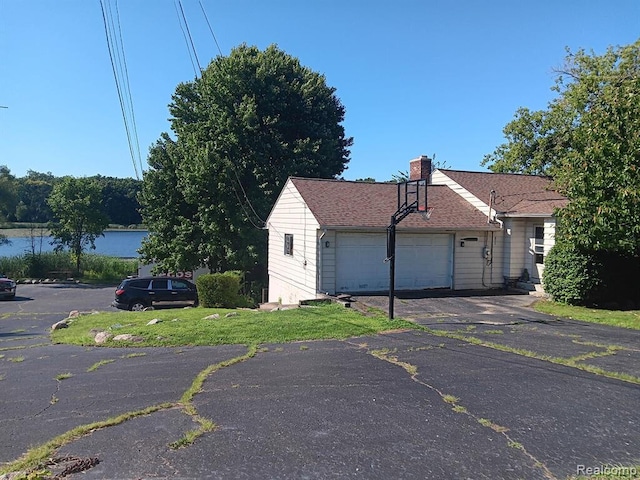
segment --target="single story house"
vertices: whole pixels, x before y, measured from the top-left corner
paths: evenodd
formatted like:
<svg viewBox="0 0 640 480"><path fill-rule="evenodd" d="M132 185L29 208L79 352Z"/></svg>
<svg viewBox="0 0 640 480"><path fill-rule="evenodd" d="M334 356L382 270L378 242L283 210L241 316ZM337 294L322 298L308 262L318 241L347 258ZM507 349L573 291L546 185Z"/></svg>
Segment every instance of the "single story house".
<svg viewBox="0 0 640 480"><path fill-rule="evenodd" d="M419 213L411 213L397 225L395 290L414 290L440 288L453 290L495 288L518 278L527 278L534 283L540 283L546 254L553 245L555 226L554 210L566 205L567 199L555 191L549 177L460 171L445 169L431 170L431 159L422 156L410 162L410 180L426 179L429 219ZM389 290L389 265L386 261L387 228L398 205L397 184L291 177L286 182L267 220L268 250L269 301L290 304L303 300L344 293L384 292Z"/></svg>

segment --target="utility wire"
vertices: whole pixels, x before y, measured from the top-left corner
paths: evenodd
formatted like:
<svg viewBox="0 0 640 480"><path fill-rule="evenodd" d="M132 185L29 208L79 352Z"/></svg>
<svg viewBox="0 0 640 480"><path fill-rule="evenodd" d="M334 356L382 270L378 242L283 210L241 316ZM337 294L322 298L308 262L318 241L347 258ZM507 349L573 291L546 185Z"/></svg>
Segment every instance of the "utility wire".
<svg viewBox="0 0 640 480"><path fill-rule="evenodd" d="M141 174L143 170L142 160L139 143L139 139L137 131L137 123L135 117L135 111L132 98L129 80L128 70L125 53L119 16L118 1L115 1L117 23L118 29L119 45L121 46L122 54L122 63L124 67L124 77L126 86L125 90L127 95L131 117L133 130L133 137L135 142L135 146L138 158L140 170Z"/></svg>
<svg viewBox="0 0 640 480"><path fill-rule="evenodd" d="M121 49L114 40L115 27L113 25L113 14L107 0L106 5L104 1L100 0L101 9L102 13L108 50L122 114L131 157L137 180L140 179L138 168L138 162L141 166L141 161L136 162L132 129L129 125L127 114L127 108L123 91L124 86L128 89L128 79L123 87L120 77L122 70L121 62L119 62ZM136 139L136 144L138 144L137 137L137 130L134 128ZM127 97L131 99L130 92ZM139 148L138 146L138 155L140 158ZM133 118L132 123L136 123ZM121 55L124 56L123 50Z"/></svg>
<svg viewBox="0 0 640 480"><path fill-rule="evenodd" d="M200 64L190 32L186 19L182 5L181 0L174 0L174 5L180 26L182 32L196 78L202 70ZM195 57L195 63L193 62Z"/></svg>
<svg viewBox="0 0 640 480"><path fill-rule="evenodd" d="M229 162L232 166L232 171L233 169L238 184L243 194L245 201L249 206L251 210L255 216L260 222L263 226L266 225L266 221L262 219L260 215L256 211L253 206L252 203L248 197L246 192L243 186L237 170L236 166L234 162ZM239 197L238 200L241 204L243 202ZM250 220L252 224L256 225ZM246 211L243 206L243 210ZM259 229L260 227L255 226ZM235 186L234 189L235 191Z"/></svg>
<svg viewBox="0 0 640 480"><path fill-rule="evenodd" d="M205 10L201 0L199 0L199 3L209 29L211 34L218 49L220 56L222 56L223 55L219 44L214 32L212 28Z"/></svg>
<svg viewBox="0 0 640 480"><path fill-rule="evenodd" d="M202 68L198 58L196 49L195 48L186 17L183 9L181 0L178 0L178 2L186 30L188 35L189 41L193 50L194 56L200 72L202 71Z"/></svg>

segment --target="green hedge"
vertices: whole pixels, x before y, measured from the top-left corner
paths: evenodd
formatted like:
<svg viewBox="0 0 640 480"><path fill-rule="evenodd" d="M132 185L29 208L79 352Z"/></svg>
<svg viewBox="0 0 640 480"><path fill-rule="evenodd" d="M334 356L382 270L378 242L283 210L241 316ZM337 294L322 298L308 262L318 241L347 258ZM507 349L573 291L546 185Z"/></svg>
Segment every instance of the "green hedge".
<svg viewBox="0 0 640 480"><path fill-rule="evenodd" d="M228 271L230 272L207 274L200 275L196 280L199 302L202 307L209 308L235 308L241 306L246 306L247 301L240 293L242 277L240 272Z"/></svg>
<svg viewBox="0 0 640 480"><path fill-rule="evenodd" d="M572 305L595 306L617 309L629 309L640 308L640 257L618 252L602 251L584 251L564 241L555 244L546 257L543 278L545 291L556 301Z"/></svg>
<svg viewBox="0 0 640 480"><path fill-rule="evenodd" d="M600 284L597 274L598 269L595 263L595 259L589 254L579 251L574 245L560 242L555 244L549 252L545 260L543 276L544 289L555 301L572 305L587 305Z"/></svg>

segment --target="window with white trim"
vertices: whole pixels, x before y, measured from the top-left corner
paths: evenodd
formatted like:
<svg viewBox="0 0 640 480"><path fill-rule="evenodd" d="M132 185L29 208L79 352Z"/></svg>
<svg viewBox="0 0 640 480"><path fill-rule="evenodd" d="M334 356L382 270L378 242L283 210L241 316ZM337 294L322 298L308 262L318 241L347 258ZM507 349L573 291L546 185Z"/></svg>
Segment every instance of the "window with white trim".
<svg viewBox="0 0 640 480"><path fill-rule="evenodd" d="M536 226L535 229L534 252L535 258L535 264L544 264L544 227Z"/></svg>
<svg viewBox="0 0 640 480"><path fill-rule="evenodd" d="M293 234L285 234L284 237L284 254L287 255L293 256Z"/></svg>

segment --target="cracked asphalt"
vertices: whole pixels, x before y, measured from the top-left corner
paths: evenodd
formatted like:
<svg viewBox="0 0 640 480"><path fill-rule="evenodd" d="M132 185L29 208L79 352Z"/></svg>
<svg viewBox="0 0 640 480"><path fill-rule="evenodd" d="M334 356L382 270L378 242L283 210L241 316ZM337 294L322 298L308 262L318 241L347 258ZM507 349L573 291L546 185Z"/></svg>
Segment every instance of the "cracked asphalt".
<svg viewBox="0 0 640 480"><path fill-rule="evenodd" d="M69 310L109 310L114 288L55 285L20 285L16 301L0 302L0 464L11 462L29 450L73 429L154 406L157 410L109 427L95 429L60 448L56 455L100 459L93 468L64 478L111 479L169 478L174 479L332 478L501 479L563 479L575 474L579 466L640 465L640 385L606 376L606 372L624 373L631 379L640 377L640 332L588 324L545 316L530 309L531 297L521 295L411 296L396 299L395 316L409 318L433 331L396 331L371 337L262 346L257 355L211 373L192 402L199 416L214 423L216 428L187 447L175 449L168 446L199 426L179 402L197 375L207 367L246 355L246 346L163 348L85 348L50 344L48 333L50 325L67 316ZM386 309L386 296L357 297L357 301ZM546 357L572 360L572 366L551 361Z"/></svg>

